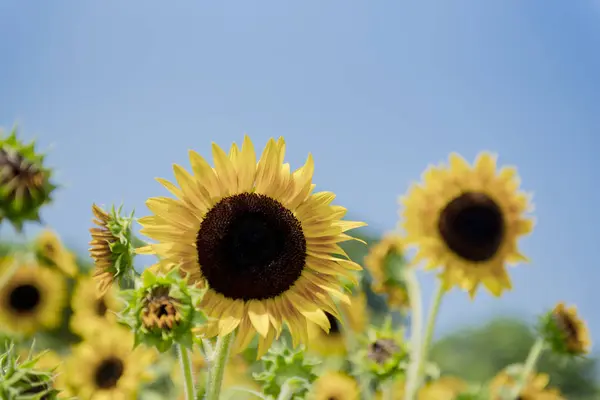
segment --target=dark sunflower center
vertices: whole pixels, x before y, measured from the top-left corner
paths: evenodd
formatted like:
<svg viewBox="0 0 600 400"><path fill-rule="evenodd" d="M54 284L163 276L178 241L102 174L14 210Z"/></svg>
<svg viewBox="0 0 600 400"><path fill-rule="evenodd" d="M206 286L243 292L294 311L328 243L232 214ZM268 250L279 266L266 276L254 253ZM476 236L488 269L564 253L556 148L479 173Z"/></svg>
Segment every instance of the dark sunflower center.
<svg viewBox="0 0 600 400"><path fill-rule="evenodd" d="M500 247L505 233L505 224L501 209L489 196L481 193L467 192L454 199L443 209L438 222L439 232L449 248L459 256L471 262L483 262L493 258Z"/></svg>
<svg viewBox="0 0 600 400"><path fill-rule="evenodd" d="M122 375L124 371L124 365L122 360L116 357L112 357L104 360L98 365L95 374L95 383L98 388L103 389L108 389L116 387L118 382Z"/></svg>
<svg viewBox="0 0 600 400"><path fill-rule="evenodd" d="M330 328L329 335L333 335L340 334L340 326L338 320L332 315L328 313L326 313L327 318L330 324Z"/></svg>
<svg viewBox="0 0 600 400"><path fill-rule="evenodd" d="M104 299L105 298L101 298L97 300L96 307L96 312L98 316L103 317L105 316L108 310L108 308Z"/></svg>
<svg viewBox="0 0 600 400"><path fill-rule="evenodd" d="M160 318L169 315L169 313L167 310L167 305L165 304L161 304L163 305L160 305L157 312L156 313L157 317Z"/></svg>
<svg viewBox="0 0 600 400"><path fill-rule="evenodd" d="M393 340L389 339L379 339L372 343L369 347L368 357L372 360L379 364L383 364L384 363L397 352L399 351L399 347Z"/></svg>
<svg viewBox="0 0 600 400"><path fill-rule="evenodd" d="M29 284L23 284L18 286L17 286L10 292L8 301L11 309L19 313L24 314L34 312L40 303L41 298L41 294L39 290L35 285Z"/></svg>
<svg viewBox="0 0 600 400"><path fill-rule="evenodd" d="M300 276L305 265L306 251L306 242L301 225L292 212L277 201L265 195L250 193L243 193L224 198L207 213L202 223L197 236L198 261L203 275L212 289L228 298L246 300L259 300L276 297L289 289Z"/></svg>

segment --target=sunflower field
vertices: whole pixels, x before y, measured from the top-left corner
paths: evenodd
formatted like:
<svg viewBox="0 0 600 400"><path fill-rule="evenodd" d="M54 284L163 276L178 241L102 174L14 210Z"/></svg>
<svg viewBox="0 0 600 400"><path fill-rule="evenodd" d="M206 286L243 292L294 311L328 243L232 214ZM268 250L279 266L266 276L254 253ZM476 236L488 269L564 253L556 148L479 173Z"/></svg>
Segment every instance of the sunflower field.
<svg viewBox="0 0 600 400"><path fill-rule="evenodd" d="M22 143L16 129L0 135L0 223L12 226L9 241L4 237L0 251L0 399L162 400L167 399L362 400L547 400L600 398L594 387L579 396L574 382L595 366L589 358L592 343L585 323L574 305L561 302L534 321L534 335L519 323L497 335L508 345L494 354L516 354L486 370L484 358L492 358L493 330L447 338L433 344L437 317L446 292L459 290L474 300L482 290L499 297L512 288L509 267L529 261L519 248L519 239L534 232L533 204L514 167L498 165L496 155L483 151L472 164L457 154L425 170L419 183L413 184L399 200L398 229L374 239L361 232L366 223L344 219L347 209L334 203L335 194L316 188L312 179L316 163L310 154L299 169L285 162L285 139L270 139L260 154L249 137L225 150L212 144L212 161L191 150L188 155L191 169L174 164L174 181L158 178L157 196L147 200L148 215L140 217L125 212L127 207L90 205L89 251L90 259L80 258L47 226L34 238L23 237L25 224L40 224L39 212L61 188L34 143ZM429 310L424 310L419 278L424 270L435 271L438 284ZM480 351L462 363L456 354L480 343ZM515 353L511 339L529 339L522 353ZM149 265L135 264L137 254L155 260ZM559 360L554 373L548 373L549 360ZM583 365L581 375L571 372Z"/></svg>

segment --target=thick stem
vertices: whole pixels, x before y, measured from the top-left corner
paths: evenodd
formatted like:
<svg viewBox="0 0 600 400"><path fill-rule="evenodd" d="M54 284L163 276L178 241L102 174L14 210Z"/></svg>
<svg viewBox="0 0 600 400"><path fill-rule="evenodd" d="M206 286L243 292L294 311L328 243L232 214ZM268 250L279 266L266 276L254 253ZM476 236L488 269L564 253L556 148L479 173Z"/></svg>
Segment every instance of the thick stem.
<svg viewBox="0 0 600 400"><path fill-rule="evenodd" d="M178 344L179 355L181 367L184 379L184 383L185 397L186 400L194 400L195 396L195 390L193 378L192 373L191 364L188 352L186 348Z"/></svg>
<svg viewBox="0 0 600 400"><path fill-rule="evenodd" d="M545 342L542 338L538 338L531 348L520 375L510 393L509 400L516 400L525 386L536 365L537 362L542 353L545 348Z"/></svg>
<svg viewBox="0 0 600 400"><path fill-rule="evenodd" d="M423 323L423 319L422 296L419 282L413 270L410 270L405 272L405 281L410 303L411 312L410 321L411 333L410 342L411 346L410 351L410 364L408 368L407 375L405 396L405 400L413 400L418 386L418 375L419 361L421 346Z"/></svg>
<svg viewBox="0 0 600 400"><path fill-rule="evenodd" d="M433 337L435 325L443 296L445 293L445 289L442 281L438 281L438 285L434 293L428 316L428 318L424 337L417 351L418 355L415 360L410 360L417 365L413 367L417 370L413 374L410 391L407 391L407 400L413 400L416 393L422 382L425 368L428 358L428 353ZM416 345L412 343L410 345Z"/></svg>
<svg viewBox="0 0 600 400"><path fill-rule="evenodd" d="M278 395L277 400L289 400L293 397L294 393L294 391L291 385L287 382L286 382L282 385L279 396Z"/></svg>
<svg viewBox="0 0 600 400"><path fill-rule="evenodd" d="M233 332L223 337L219 337L216 344L209 376L209 380L205 400L219 400L220 393L225 369L229 356L230 349L234 338L234 334Z"/></svg>
<svg viewBox="0 0 600 400"><path fill-rule="evenodd" d="M351 329L349 318L341 307L339 308L342 325L341 330L345 341L348 354L354 354L358 347L358 343L355 332ZM363 398L369 398L371 394L368 376L363 373L358 373L357 378L358 382Z"/></svg>

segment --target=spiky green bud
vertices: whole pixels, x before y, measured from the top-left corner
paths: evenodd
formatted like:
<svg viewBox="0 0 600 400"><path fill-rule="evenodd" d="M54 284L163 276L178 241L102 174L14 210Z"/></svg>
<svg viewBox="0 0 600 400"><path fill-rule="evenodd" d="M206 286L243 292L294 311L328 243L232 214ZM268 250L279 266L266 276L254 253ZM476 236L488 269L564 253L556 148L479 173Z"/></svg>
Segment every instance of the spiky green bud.
<svg viewBox="0 0 600 400"><path fill-rule="evenodd" d="M51 194L58 187L49 181L53 172L44 166L44 155L36 153L34 140L27 145L17 138L17 130L15 126L8 137L3 137L0 129L0 221L5 220L9 221L17 231L21 231L24 223L28 221L40 222L39 213L40 208L51 201Z"/></svg>
<svg viewBox="0 0 600 400"><path fill-rule="evenodd" d="M198 328L205 324L207 320L206 315L197 308L205 291L188 285L187 279L180 276L178 268L174 268L165 274L156 274L150 269L146 269L141 276L141 285L136 289L123 291L122 294L127 304L121 316L122 321L134 329L136 346L141 343L155 347L161 352L167 352L175 342L189 349L193 346L194 338L193 329Z"/></svg>

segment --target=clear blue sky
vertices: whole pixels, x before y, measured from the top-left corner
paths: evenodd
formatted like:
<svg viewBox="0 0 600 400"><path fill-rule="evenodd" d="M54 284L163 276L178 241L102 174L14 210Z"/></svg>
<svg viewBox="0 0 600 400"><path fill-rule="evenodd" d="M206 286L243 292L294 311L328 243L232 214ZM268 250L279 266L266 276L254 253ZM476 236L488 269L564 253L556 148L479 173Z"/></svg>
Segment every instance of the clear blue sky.
<svg viewBox="0 0 600 400"><path fill-rule="evenodd" d="M72 1L32 2L0 0L0 124L9 127L17 121L26 137L38 137L41 148L50 149L49 163L58 169L57 180L66 186L42 215L73 247L86 250L91 202L107 204L124 202L140 216L148 214L143 202L149 197L166 193L153 177L172 178L171 163L187 163L188 148L209 156L211 140L225 147L249 133L260 147L272 136L286 136L289 161L297 168L311 151L316 159L315 181L320 189L337 192L339 202L377 231L392 229L396 224L397 198L429 163L443 161L452 150L472 159L480 149L499 152L501 163L518 164L525 188L535 193L538 223L534 235L522 243L533 264L512 269L515 290L499 300L484 295L472 304L463 293L452 293L443 307L440 329L446 330L464 323L477 323L503 311L532 315L562 300L577 303L599 340L600 269L596 253L600 244L600 192L598 187L600 107L600 3L586 0L474 1L260 1L256 2ZM431 279L425 279L427 291L431 290Z"/></svg>

